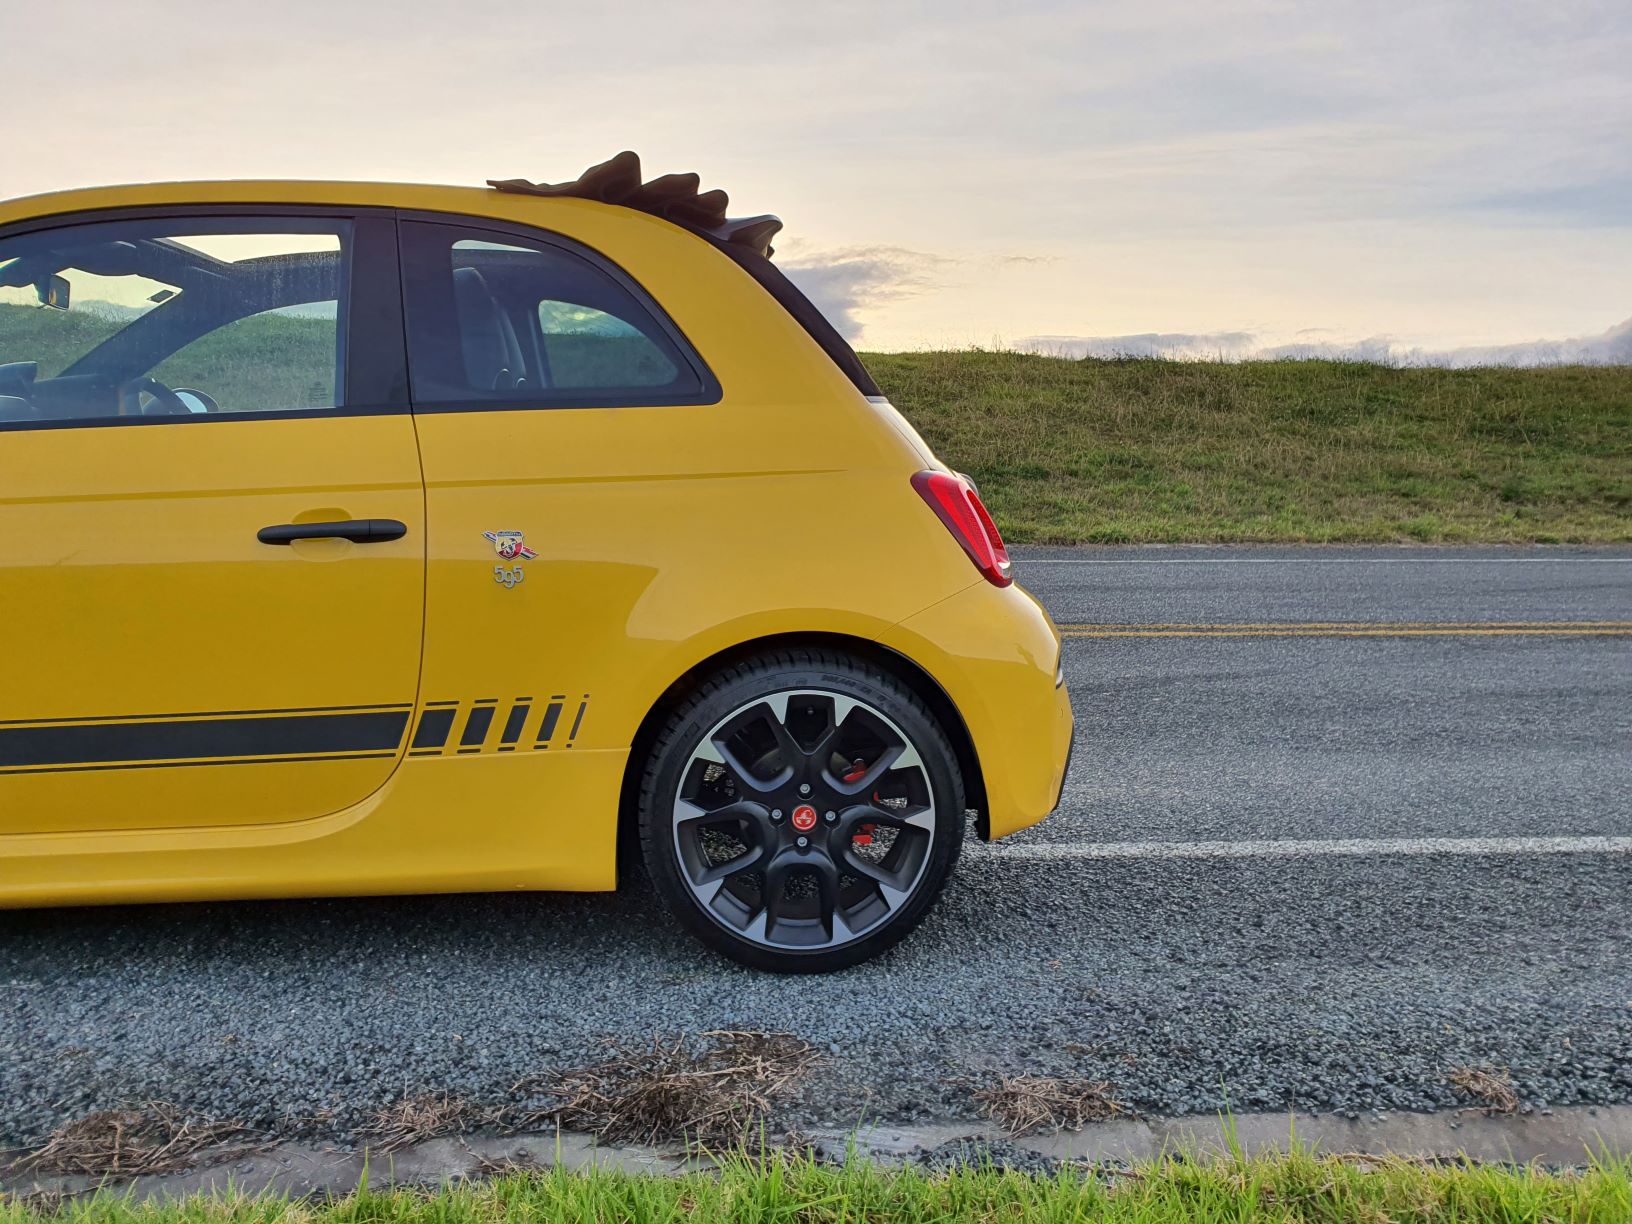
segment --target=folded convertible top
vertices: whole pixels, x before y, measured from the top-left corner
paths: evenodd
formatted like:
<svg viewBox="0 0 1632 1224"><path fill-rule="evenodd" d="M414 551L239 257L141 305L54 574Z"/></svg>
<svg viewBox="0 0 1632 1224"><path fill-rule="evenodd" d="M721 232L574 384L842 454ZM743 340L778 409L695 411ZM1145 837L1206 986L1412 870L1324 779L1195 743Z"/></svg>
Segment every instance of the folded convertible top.
<svg viewBox="0 0 1632 1224"><path fill-rule="evenodd" d="M489 180L489 185L500 191L541 196L582 198L630 208L659 216L725 244L748 248L767 258L774 253L770 241L782 228L781 220L771 215L737 218L727 218L728 195L722 190L700 191L700 176L695 173L667 174L643 183L639 156L627 150L583 172L577 179L556 184L536 183L523 179Z"/></svg>

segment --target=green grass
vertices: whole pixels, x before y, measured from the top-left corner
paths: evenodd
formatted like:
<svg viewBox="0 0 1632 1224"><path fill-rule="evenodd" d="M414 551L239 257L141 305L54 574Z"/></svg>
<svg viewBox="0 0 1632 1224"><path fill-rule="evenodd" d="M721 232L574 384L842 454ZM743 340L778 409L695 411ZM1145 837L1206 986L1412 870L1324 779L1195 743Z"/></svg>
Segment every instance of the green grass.
<svg viewBox="0 0 1632 1224"><path fill-rule="evenodd" d="M964 351L866 355L866 362L884 390L946 462L974 477L1007 539L1033 543L1269 541L1604 542L1632 540L1632 367L1565 366L1533 369L1404 369L1345 362L1180 363L1157 360L1074 360L1006 352Z"/></svg>
<svg viewBox="0 0 1632 1224"><path fill-rule="evenodd" d="M29 1224L49 1218L92 1224L541 1224L548 1222L740 1221L744 1224L861 1224L918 1224L922 1222L1101 1221L1107 1224L1219 1224L1238 1221L1337 1224L1517 1224L1522 1221L1621 1224L1632 1218L1632 1170L1621 1164L1598 1164L1580 1173L1557 1174L1530 1168L1418 1165L1394 1160L1363 1164L1299 1152L1287 1156L1201 1161L1168 1160L1101 1177L1073 1171L1042 1178L984 1169L943 1174L885 1170L860 1161L838 1169L796 1161L730 1161L720 1173L667 1178L603 1171L520 1174L428 1192L366 1190L335 1201L304 1203L239 1196L142 1205L112 1195L65 1205L58 1216L17 1201L0 1207L0 1224Z"/></svg>

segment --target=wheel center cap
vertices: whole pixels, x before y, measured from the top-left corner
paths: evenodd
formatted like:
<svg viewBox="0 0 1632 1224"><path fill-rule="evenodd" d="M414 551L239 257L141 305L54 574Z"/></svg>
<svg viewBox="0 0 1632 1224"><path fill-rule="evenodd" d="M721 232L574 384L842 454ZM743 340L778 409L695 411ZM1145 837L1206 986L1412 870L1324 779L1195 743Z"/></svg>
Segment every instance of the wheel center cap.
<svg viewBox="0 0 1632 1224"><path fill-rule="evenodd" d="M807 832L814 828L817 822L817 814L814 808L808 804L801 804L793 809L790 820L793 827L800 832Z"/></svg>

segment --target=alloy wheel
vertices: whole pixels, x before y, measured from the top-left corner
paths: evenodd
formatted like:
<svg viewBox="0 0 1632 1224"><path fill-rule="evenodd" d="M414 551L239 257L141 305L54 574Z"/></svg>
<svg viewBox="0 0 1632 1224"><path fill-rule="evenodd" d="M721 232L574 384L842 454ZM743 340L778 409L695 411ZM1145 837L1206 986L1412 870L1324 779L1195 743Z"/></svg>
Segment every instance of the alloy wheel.
<svg viewBox="0 0 1632 1224"><path fill-rule="evenodd" d="M682 771L673 809L673 837L683 880L705 913L734 936L777 950L827 950L855 941L889 920L914 894L924 876L934 841L937 811L929 776L917 747L893 720L866 702L842 694L813 689L790 689L748 701L719 722L695 745Z"/></svg>

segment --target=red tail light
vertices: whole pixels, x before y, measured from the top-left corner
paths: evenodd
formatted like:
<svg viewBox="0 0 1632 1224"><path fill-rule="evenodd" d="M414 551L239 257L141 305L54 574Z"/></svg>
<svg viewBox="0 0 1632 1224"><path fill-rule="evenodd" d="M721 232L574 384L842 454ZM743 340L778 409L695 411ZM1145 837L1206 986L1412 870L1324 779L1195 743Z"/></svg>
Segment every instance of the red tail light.
<svg viewBox="0 0 1632 1224"><path fill-rule="evenodd" d="M997 587L1004 587L1012 583L1011 562L999 532L972 484L965 477L934 471L921 471L912 478L913 486L958 541L982 575Z"/></svg>

